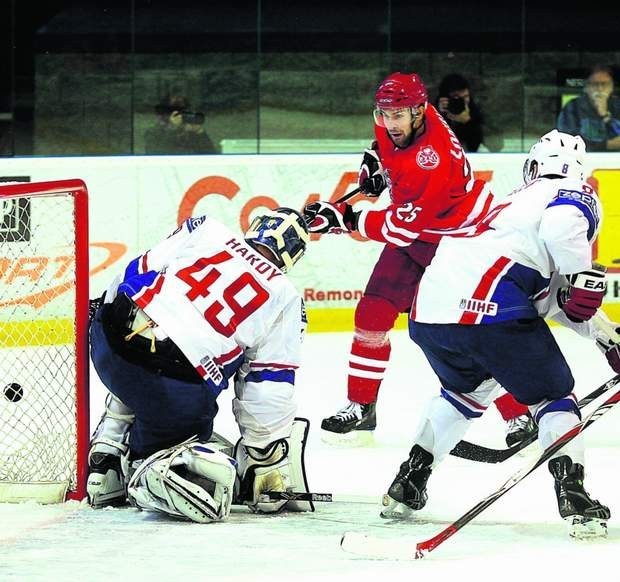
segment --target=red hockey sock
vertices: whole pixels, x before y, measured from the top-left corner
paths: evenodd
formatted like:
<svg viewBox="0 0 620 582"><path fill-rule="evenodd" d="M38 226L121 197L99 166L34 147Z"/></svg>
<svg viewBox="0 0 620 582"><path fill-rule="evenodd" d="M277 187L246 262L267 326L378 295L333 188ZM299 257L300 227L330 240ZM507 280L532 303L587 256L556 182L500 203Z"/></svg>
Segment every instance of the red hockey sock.
<svg viewBox="0 0 620 582"><path fill-rule="evenodd" d="M363 404L371 403L376 401L379 388L384 376L386 367L390 358L391 347L389 340L385 339L383 344L379 346L360 341L357 333L354 337L350 356L348 382L348 396L349 400Z"/></svg>
<svg viewBox="0 0 620 582"><path fill-rule="evenodd" d="M357 306L355 314L355 329L349 362L348 393L349 400L363 404L375 402L390 357L391 347L388 337L388 333L393 327L398 313L396 308L390 301L378 296L364 295Z"/></svg>
<svg viewBox="0 0 620 582"><path fill-rule="evenodd" d="M510 393L507 393L495 399L494 403L504 420L506 421L528 413L528 407L518 402Z"/></svg>

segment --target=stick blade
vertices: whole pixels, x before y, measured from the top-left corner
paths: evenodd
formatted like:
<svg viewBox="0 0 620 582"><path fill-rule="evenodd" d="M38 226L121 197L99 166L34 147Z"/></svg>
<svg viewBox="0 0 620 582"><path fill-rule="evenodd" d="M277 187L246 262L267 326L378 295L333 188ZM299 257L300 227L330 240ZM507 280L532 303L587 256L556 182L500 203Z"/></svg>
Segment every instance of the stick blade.
<svg viewBox="0 0 620 582"><path fill-rule="evenodd" d="M356 532L345 532L341 539L341 549L346 552L369 559L378 559L401 560L408 561L423 557L423 553L418 551L413 543L405 541L393 539L375 537Z"/></svg>

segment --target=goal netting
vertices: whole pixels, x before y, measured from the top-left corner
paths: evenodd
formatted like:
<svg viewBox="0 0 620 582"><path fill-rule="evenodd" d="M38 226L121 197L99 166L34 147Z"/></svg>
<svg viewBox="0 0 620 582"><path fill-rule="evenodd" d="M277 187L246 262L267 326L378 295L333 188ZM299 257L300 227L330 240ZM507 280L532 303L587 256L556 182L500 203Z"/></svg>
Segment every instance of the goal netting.
<svg viewBox="0 0 620 582"><path fill-rule="evenodd" d="M88 204L86 187L80 179L65 181L0 185L1 222L0 227L0 501L18 501L30 499L50 503L83 498L85 494L86 460L89 432L88 405Z"/></svg>

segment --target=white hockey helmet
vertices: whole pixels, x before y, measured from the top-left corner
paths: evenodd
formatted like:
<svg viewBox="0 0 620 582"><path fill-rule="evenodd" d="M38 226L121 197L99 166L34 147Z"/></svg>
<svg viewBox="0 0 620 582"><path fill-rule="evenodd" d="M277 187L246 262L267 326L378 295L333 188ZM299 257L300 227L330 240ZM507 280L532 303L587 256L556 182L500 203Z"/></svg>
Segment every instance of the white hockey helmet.
<svg viewBox="0 0 620 582"><path fill-rule="evenodd" d="M585 142L579 135L575 136L554 129L541 137L531 148L523 168L523 180L527 184L539 177L548 176L554 176L583 179L583 167L586 150Z"/></svg>

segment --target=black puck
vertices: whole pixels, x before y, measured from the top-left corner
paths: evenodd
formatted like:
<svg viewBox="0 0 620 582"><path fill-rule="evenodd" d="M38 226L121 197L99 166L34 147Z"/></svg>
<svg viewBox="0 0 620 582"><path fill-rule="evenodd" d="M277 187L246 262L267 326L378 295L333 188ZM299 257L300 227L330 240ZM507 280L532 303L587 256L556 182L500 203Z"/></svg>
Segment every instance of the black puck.
<svg viewBox="0 0 620 582"><path fill-rule="evenodd" d="M19 402L23 397L24 393L23 388L20 384L16 383L10 383L5 386L3 390L4 397L11 402Z"/></svg>

